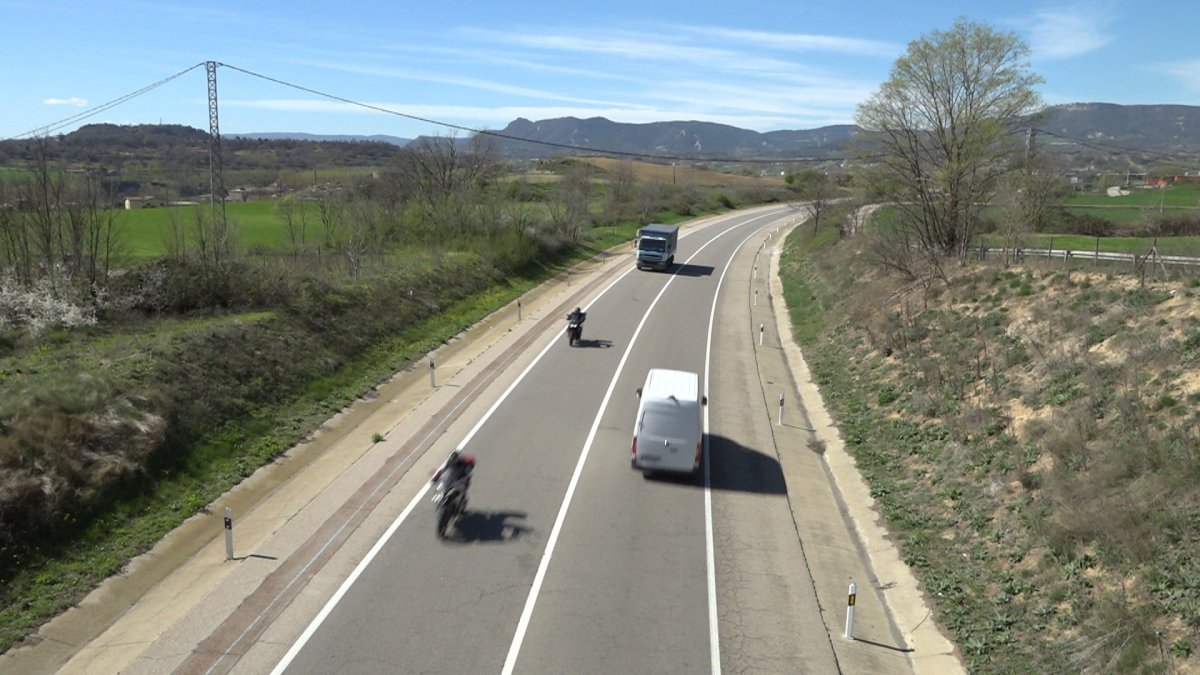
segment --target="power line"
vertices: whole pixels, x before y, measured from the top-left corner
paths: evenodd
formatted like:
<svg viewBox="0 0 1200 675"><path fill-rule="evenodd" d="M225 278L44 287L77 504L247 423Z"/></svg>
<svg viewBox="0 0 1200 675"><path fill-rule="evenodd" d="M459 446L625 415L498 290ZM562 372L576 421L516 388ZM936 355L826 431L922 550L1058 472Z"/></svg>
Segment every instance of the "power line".
<svg viewBox="0 0 1200 675"><path fill-rule="evenodd" d="M802 161L839 161L846 158L838 157L787 158L768 159L764 158L726 158L668 155L622 151L524 138L490 130L483 130L414 115L324 92L238 67L218 62L219 65L244 74L280 85L339 102L412 120L460 131L513 141L558 148L579 152L586 152L623 157L669 161L748 163L782 163Z"/></svg>
<svg viewBox="0 0 1200 675"><path fill-rule="evenodd" d="M256 78L334 101L449 129L516 142L594 154L671 162L677 161L772 164L802 162L842 161L855 158L844 156L756 158L714 157L645 153L567 144L550 141L525 138L501 132L474 128L406 113L310 88L229 64L216 62L217 65ZM110 101L63 119L3 140L15 140L28 137L45 136L83 120L92 117L160 87L198 68L205 66L206 62L199 62L170 76ZM1196 158L1177 154L1132 148L1075 138L1038 128L1024 129L1014 126L1008 134L1026 133L1030 129L1035 132L1102 152L1137 153L1169 160L1191 162ZM867 156L856 159L871 159Z"/></svg>
<svg viewBox="0 0 1200 675"><path fill-rule="evenodd" d="M48 136L53 132L103 112L142 95L167 83L195 69L204 66L204 62L200 62L168 77L130 93L62 120L23 133L4 140L14 140L27 137Z"/></svg>

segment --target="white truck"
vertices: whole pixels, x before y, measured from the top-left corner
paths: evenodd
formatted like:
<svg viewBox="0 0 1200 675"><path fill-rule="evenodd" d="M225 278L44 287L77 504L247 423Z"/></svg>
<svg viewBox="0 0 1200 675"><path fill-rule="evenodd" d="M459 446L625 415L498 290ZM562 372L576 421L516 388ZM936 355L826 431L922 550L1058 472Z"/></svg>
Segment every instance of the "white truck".
<svg viewBox="0 0 1200 675"><path fill-rule="evenodd" d="M708 400L700 394L698 374L691 372L658 368L649 370L643 387L638 389L639 405L633 433L631 467L646 472L656 471L682 473L695 473L700 468L703 455L703 434L701 408Z"/></svg>
<svg viewBox="0 0 1200 675"><path fill-rule="evenodd" d="M679 227L675 225L655 224L647 225L639 229L637 236L636 262L639 270L646 268L667 270L673 265L677 244Z"/></svg>

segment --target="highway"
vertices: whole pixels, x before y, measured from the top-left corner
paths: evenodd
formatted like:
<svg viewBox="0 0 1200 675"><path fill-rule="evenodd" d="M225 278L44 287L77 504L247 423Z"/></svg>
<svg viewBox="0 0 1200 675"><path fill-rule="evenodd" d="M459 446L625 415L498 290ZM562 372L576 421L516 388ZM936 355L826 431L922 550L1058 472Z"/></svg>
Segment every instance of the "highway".
<svg viewBox="0 0 1200 675"><path fill-rule="evenodd" d="M415 496L416 505L302 645L297 645L279 667L287 673L374 672L714 672L722 669L717 584L740 577L736 556L714 556L714 540L736 548L738 539L777 539L776 551L796 538L777 461L737 440L753 436L746 410L759 385L737 363L711 358L713 353L751 351L748 315L736 326L737 310L713 314L723 304L746 307L745 268L756 250L745 243L782 215L776 212L726 217L682 237L674 274L631 271L589 300L583 344L574 348L557 338L459 445L478 459L468 513L448 542L437 541L427 497ZM645 477L629 468L629 455L637 389L651 366L690 370L709 380L709 478ZM788 588L779 588L779 575L758 575L767 588L742 588L742 594L782 604L777 610L759 606L724 631L745 641L748 622L763 621L762 632L779 633L779 622L812 598L812 580L789 576ZM772 659L804 658L814 672L836 672L830 640L819 619L793 622L793 638L809 633L802 653L773 654ZM729 283L729 262L741 253L738 285Z"/></svg>
<svg viewBox="0 0 1200 675"><path fill-rule="evenodd" d="M672 272L636 271L628 249L526 295L527 304L499 311L430 355L429 370L409 369L324 425L322 431L241 484L51 626L38 645L7 657L13 672L231 673L959 673L963 670L880 522L788 333L773 269L782 235L804 215L793 206L772 206L698 219L684 228ZM628 466L638 388L652 366L696 371L705 393L706 463L697 477L645 476ZM428 477L455 446L478 457L467 512L448 541L437 538ZM589 311L582 344L571 348L564 337L565 314L578 304ZM847 585L856 583L858 620L850 634ZM221 529L221 511L230 505L235 513L233 529Z"/></svg>

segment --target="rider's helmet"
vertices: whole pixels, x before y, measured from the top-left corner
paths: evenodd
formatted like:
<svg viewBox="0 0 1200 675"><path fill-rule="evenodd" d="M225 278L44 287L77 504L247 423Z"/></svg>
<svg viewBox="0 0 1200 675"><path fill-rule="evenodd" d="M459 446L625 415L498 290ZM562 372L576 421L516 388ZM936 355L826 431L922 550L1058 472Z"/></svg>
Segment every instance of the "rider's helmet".
<svg viewBox="0 0 1200 675"><path fill-rule="evenodd" d="M475 465L475 459L473 455L464 453L459 453L457 456L457 460L466 475L472 472Z"/></svg>

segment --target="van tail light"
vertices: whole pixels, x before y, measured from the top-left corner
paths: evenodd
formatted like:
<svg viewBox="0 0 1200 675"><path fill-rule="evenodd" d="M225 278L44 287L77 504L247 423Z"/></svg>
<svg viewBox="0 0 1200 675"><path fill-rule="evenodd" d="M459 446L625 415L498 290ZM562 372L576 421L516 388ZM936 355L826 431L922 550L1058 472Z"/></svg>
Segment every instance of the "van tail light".
<svg viewBox="0 0 1200 675"><path fill-rule="evenodd" d="M631 451L632 456L636 458L637 452L637 439L636 435L633 437Z"/></svg>
<svg viewBox="0 0 1200 675"><path fill-rule="evenodd" d="M698 466L702 459L702 441L697 442L696 448L695 461Z"/></svg>

